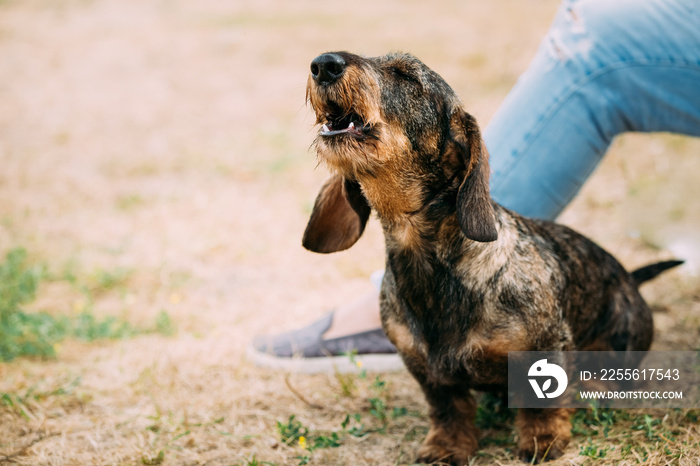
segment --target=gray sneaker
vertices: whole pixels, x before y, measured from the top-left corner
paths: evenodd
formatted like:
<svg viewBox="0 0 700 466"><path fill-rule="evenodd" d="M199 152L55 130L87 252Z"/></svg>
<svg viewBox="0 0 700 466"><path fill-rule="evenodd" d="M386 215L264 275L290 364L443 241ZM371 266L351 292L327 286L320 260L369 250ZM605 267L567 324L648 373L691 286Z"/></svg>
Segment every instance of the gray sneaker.
<svg viewBox="0 0 700 466"><path fill-rule="evenodd" d="M385 372L398 370L404 367L395 347L388 339L381 328L331 339L324 340L323 335L331 326L333 319L333 311L307 326L297 330L275 335L256 336L247 350L247 358L257 366L304 373L343 372L359 371L359 368L369 371Z"/></svg>

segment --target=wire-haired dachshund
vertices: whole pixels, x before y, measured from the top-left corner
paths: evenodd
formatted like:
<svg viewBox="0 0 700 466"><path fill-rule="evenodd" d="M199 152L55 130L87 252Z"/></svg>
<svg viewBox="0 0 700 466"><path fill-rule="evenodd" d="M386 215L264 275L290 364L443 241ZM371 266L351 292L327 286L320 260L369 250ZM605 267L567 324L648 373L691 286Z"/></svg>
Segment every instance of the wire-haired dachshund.
<svg viewBox="0 0 700 466"><path fill-rule="evenodd" d="M312 61L306 94L321 130L313 143L319 158L334 174L319 191L302 243L310 251L329 253L351 247L361 235L372 209L378 214L386 239L386 269L380 296L382 326L421 387L429 404L431 427L418 454L418 461L464 464L476 453L479 437L474 422L476 404L469 390L503 391L507 384L508 351L625 350L643 351L649 349L653 333L652 313L638 291L638 284L679 262L656 264L629 275L613 257L591 241L567 227L549 222L524 218L490 200L488 155L475 119L465 111L459 98L443 79L412 55L396 53L370 59L344 52L322 54ZM556 458L562 453L570 439L569 409L520 409L516 419L519 455L527 461Z"/></svg>

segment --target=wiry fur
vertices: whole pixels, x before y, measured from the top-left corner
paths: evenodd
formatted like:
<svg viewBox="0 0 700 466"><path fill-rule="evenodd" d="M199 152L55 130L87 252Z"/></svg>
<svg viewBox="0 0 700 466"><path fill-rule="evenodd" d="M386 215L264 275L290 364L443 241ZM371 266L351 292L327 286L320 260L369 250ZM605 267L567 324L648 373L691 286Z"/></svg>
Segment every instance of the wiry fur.
<svg viewBox="0 0 700 466"><path fill-rule="evenodd" d="M381 292L381 317L386 334L397 347L411 373L420 384L430 406L431 429L418 455L420 460L465 464L478 448L478 433L473 424L475 405L469 390L503 390L506 384L508 351L586 350L647 350L652 342L652 314L636 288L638 284L610 254L571 229L550 222L526 219L491 201L488 189L488 155L474 118L465 112L453 90L435 73L410 54L394 54L370 59L339 51L332 58L343 65L337 79L325 83L310 76L306 94L319 123L347 121L347 115L354 115L363 131L354 134L319 135L314 144L320 160L336 174L320 193L304 237L304 246L316 252L331 252L351 246L360 237L370 209L377 211L386 239L386 271ZM519 453L525 459L555 458L563 451L571 436L568 410L522 410L516 423L520 432ZM650 279L659 269L637 274L637 278Z"/></svg>

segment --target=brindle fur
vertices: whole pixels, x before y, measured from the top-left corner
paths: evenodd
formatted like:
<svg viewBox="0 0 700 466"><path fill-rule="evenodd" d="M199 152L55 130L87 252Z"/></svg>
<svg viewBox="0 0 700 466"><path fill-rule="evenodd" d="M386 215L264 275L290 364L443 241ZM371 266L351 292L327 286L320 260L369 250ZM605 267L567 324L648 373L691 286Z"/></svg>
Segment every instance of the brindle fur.
<svg viewBox="0 0 700 466"><path fill-rule="evenodd" d="M549 222L524 218L491 201L488 189L488 155L475 120L465 112L458 97L443 79L413 56L401 53L371 59L340 51L331 56L339 65L330 79L309 76L306 96L316 115L318 124L345 125L352 118L361 134L319 135L314 143L318 158L335 173L319 194L302 244L310 250L323 253L349 248L361 235L371 208L378 214L386 240L386 270L381 291L381 316L385 332L397 348L410 372L418 381L430 406L431 429L418 453L418 461L465 464L478 448L478 431L474 425L475 405L470 389L502 391L507 383L507 351L584 350L648 350L653 334L652 314L636 288L638 284L611 255L570 228ZM569 411L563 409L521 410L516 421L519 432L519 454L526 460L558 457L570 439Z"/></svg>

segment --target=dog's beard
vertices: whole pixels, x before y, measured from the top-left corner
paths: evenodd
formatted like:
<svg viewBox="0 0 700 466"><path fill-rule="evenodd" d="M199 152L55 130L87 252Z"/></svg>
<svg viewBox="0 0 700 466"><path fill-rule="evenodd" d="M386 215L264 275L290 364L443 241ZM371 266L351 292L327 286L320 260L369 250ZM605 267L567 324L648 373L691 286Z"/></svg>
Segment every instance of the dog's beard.
<svg viewBox="0 0 700 466"><path fill-rule="evenodd" d="M329 137L319 134L314 142L314 146L319 162L324 165L331 171L339 173L349 179L357 179L375 172L380 162L376 153L377 146L376 141L359 140L350 134L344 133Z"/></svg>

